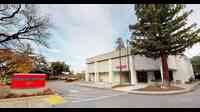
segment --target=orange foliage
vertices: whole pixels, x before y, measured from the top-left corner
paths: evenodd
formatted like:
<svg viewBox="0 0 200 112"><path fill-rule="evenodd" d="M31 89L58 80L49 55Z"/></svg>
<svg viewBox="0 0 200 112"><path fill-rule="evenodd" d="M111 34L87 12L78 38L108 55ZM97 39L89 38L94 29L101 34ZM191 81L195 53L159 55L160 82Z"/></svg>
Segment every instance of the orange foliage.
<svg viewBox="0 0 200 112"><path fill-rule="evenodd" d="M31 57L25 55L19 54L17 54L8 50L5 51L1 52L0 52L0 58L5 60L8 63L7 66L10 70L10 71L22 73L27 73L31 71L32 69L32 65L33 61ZM2 51L2 49L0 49L0 51Z"/></svg>
<svg viewBox="0 0 200 112"><path fill-rule="evenodd" d="M26 56L18 55L20 56L16 56L15 60L16 58L15 62L17 66L16 71L17 72L23 73L27 73L31 71L32 69L32 59L30 57Z"/></svg>

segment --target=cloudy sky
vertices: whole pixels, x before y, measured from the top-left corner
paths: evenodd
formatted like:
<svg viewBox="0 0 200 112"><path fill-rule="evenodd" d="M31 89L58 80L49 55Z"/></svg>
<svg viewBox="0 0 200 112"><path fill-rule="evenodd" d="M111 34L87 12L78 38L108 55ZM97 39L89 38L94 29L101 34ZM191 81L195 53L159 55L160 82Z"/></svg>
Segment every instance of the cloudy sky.
<svg viewBox="0 0 200 112"><path fill-rule="evenodd" d="M123 37L124 40L129 39L130 35L128 28L128 24L134 24L136 21L136 17L134 14L134 5L126 4L122 5L116 4L117 5L108 4L110 5L96 4L89 4L91 5L83 4L80 5L76 4L56 5L39 5L40 14L44 14L48 15L53 26L50 30L52 35L49 41L50 45L50 50L42 47L37 47L38 49L37 51L47 57L49 61L64 61L68 64L70 64L72 68L76 71L85 70L85 62L86 58L94 56L103 53L111 51L115 46L115 41L117 37ZM192 23L195 22L200 24L200 14L199 5L187 5L186 10L193 9L195 10L188 20L188 23ZM185 53L189 57L200 54L200 46L196 45Z"/></svg>

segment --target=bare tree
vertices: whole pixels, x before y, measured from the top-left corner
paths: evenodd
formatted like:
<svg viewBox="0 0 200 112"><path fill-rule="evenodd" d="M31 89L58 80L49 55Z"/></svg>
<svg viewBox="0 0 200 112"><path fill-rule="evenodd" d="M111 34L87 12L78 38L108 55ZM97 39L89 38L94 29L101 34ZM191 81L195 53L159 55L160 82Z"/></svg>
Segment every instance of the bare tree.
<svg viewBox="0 0 200 112"><path fill-rule="evenodd" d="M22 44L28 42L34 42L38 43L47 47L47 39L49 34L47 30L49 26L49 24L48 17L41 16L37 13L36 8L36 6L31 4L27 5L23 4L24 5L18 4L1 4L0 7L0 47L6 47L10 48L11 47L15 47L19 44Z"/></svg>

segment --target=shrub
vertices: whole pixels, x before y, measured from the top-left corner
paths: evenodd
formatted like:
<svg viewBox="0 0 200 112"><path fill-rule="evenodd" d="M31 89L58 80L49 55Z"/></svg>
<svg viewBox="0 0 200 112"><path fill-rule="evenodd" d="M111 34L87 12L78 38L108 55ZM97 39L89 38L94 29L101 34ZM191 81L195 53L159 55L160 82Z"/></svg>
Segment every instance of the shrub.
<svg viewBox="0 0 200 112"><path fill-rule="evenodd" d="M56 76L49 76L48 79L51 80L57 80L60 79Z"/></svg>
<svg viewBox="0 0 200 112"><path fill-rule="evenodd" d="M3 78L2 78L1 82L5 85L9 85L11 81L10 78L5 77Z"/></svg>
<svg viewBox="0 0 200 112"><path fill-rule="evenodd" d="M0 96L5 96L10 93L10 88L7 86L3 86L1 87L0 88Z"/></svg>

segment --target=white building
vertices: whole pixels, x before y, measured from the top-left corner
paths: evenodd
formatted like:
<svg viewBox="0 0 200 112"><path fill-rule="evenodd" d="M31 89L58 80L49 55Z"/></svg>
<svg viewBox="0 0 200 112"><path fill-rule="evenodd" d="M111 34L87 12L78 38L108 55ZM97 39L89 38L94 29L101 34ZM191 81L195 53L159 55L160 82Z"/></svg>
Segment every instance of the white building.
<svg viewBox="0 0 200 112"><path fill-rule="evenodd" d="M87 65L86 76L85 77L86 81L100 82L111 83L115 84L120 82L121 78L121 82L125 83L134 84L132 85L139 83L149 83L154 80L158 80L162 81L162 75L161 63L160 58L158 59L147 58L147 57L139 55L128 55L130 56L126 55L131 53L130 52L129 50L128 52L126 48L121 49L121 76L119 75L120 73L119 51L118 50L114 50L114 51L93 57L87 59ZM182 56L179 55L175 56L168 56L168 61L169 73L170 81L176 83L185 83L192 75L193 77L193 69L189 59L188 60L186 56Z"/></svg>

